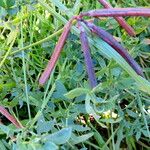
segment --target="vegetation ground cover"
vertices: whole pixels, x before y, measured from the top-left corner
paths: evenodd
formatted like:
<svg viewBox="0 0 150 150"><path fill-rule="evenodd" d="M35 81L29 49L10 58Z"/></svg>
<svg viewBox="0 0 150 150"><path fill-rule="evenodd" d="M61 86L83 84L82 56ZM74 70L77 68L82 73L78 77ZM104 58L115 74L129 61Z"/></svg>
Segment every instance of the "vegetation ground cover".
<svg viewBox="0 0 150 150"><path fill-rule="evenodd" d="M36 1L32 0L28 1L18 0L0 0L0 44L1 48L0 53L0 105L6 108L23 126L23 128L16 129L2 114L0 121L0 149L6 150L9 149L16 149L20 150L29 149L49 150L62 149L79 149L83 150L90 149L112 149L114 150L123 148L130 149L150 149L149 142L150 137L149 126L150 121L149 117L150 113L150 54L150 18L138 17L126 17L126 21L135 29L137 36L133 38L129 36L118 24L113 18L108 18L94 19L94 23L111 33L122 44L142 67L146 78L139 77L133 70L115 50L98 38L89 34L90 47L95 68L96 76L98 80L98 86L91 90L89 85L79 38L79 31L75 24L73 27L52 76L43 87L39 86L38 80L50 57L61 33L64 25L72 16L77 14L82 11L87 11L93 9L103 8L96 0L75 0L71 1L67 0L40 0ZM120 0L110 0L109 2L115 7L150 7L149 0L138 0L140 1L130 0L126 1Z"/></svg>

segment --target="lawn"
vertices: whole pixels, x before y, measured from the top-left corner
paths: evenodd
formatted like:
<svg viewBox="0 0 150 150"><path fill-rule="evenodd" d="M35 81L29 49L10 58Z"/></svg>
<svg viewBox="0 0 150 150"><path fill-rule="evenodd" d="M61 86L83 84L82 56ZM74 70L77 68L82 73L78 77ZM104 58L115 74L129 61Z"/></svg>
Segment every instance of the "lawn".
<svg viewBox="0 0 150 150"><path fill-rule="evenodd" d="M144 73L144 77L139 76L121 56L112 47L92 33L85 27L86 34L88 35L88 39L97 82L97 87L91 88L86 69L83 52L80 39L80 31L75 21L74 22L58 61L51 75L44 85L39 85L39 79L45 68L54 50L58 40L63 30L64 25L68 22L71 17L80 13L95 9L101 9L104 7L96 0L17 0L1 0L0 3L0 103L0 150L77 150L116 150L125 149L134 150L139 149L146 150L150 149L150 133L149 129L150 121L150 17L125 17L126 22L133 27L136 33L135 37L129 36L113 17L102 17L98 18L84 17L88 20L108 31L121 45L127 49L130 54L142 68ZM113 7L150 7L149 0L129 0L125 1L121 0L108 0Z"/></svg>

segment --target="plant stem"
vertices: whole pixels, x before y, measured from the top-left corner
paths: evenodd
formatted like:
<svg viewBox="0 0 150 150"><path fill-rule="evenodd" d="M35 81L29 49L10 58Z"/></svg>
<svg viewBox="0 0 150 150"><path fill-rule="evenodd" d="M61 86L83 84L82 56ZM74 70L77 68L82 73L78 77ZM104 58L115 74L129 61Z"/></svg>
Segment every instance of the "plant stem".
<svg viewBox="0 0 150 150"><path fill-rule="evenodd" d="M10 53L10 55L14 55L15 54L28 49L32 47L40 44L47 41L60 34L62 34L60 33L64 30L62 29L61 29L56 32L43 39L36 42L27 46L21 48L17 50Z"/></svg>
<svg viewBox="0 0 150 150"><path fill-rule="evenodd" d="M22 59L23 67L22 65L23 70L24 82L24 87L26 100L28 113L29 120L31 121L31 116L30 105L28 91L27 79L26 66L25 58L24 51L22 51ZM23 33L22 20L21 21L21 44L20 44L23 49L24 44L23 46Z"/></svg>
<svg viewBox="0 0 150 150"><path fill-rule="evenodd" d="M11 51L17 37L17 32L18 34L17 28L14 32L14 37L10 45L8 50L0 63L0 69L4 63L6 59L9 55Z"/></svg>

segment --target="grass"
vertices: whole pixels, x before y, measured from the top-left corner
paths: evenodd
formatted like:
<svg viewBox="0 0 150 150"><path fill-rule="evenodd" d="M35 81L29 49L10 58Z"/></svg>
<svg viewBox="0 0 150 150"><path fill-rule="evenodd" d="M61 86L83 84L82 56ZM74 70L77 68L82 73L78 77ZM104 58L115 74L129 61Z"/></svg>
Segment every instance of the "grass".
<svg viewBox="0 0 150 150"><path fill-rule="evenodd" d="M96 75L99 83L92 91L90 89L81 49L81 44L79 40L79 30L74 25L54 71L47 84L42 87L38 86L38 80L50 57L54 49L56 43L62 31L63 26L71 16L79 13L79 11L85 11L103 7L96 1L87 0L65 1L57 0L45 1L39 0L32 3L19 1L15 5L9 6L4 6L0 2L1 7L0 24L0 44L1 48L0 53L0 105L6 108L25 128L17 129L1 114L0 135L0 148L5 150L10 149L17 149L21 150L28 149L50 150L61 149L105 149L115 150L124 148L127 149L149 149L150 131L149 133L150 87L149 79L150 77L150 68L149 63L150 59L149 50L150 47L148 42L150 33L149 18L135 17L126 17L127 22L133 26L137 34L135 38L129 37L113 18L105 18L101 20L94 19L95 23L108 31L120 40L122 44L136 60L144 70L145 78L140 78L124 60L107 44L88 32L92 56L94 62ZM112 5L118 7L126 7L149 6L148 0L142 0L138 2L133 0L127 1L120 1L109 0Z"/></svg>

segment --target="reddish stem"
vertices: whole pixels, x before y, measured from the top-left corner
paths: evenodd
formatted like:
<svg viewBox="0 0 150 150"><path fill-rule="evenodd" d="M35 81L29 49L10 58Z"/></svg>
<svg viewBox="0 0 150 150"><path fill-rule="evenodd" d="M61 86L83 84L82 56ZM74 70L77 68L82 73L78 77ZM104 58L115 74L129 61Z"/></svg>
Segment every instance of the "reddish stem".
<svg viewBox="0 0 150 150"><path fill-rule="evenodd" d="M39 80L40 85L42 85L46 82L53 70L58 59L63 48L67 38L70 31L71 25L72 25L72 21L74 18L72 19L65 25L62 33L61 36L60 36L56 46L50 60L49 61L46 67Z"/></svg>
<svg viewBox="0 0 150 150"><path fill-rule="evenodd" d="M83 21L87 26L90 30L96 34L106 42L118 52L128 63L135 71L138 75L143 76L144 76L143 73L142 69L137 63L129 54L125 48L121 46L113 36L104 30L102 28L98 27L92 23L85 21Z"/></svg>
<svg viewBox="0 0 150 150"><path fill-rule="evenodd" d="M4 107L0 106L0 113L1 113L10 121L18 128L23 128L23 126L10 114Z"/></svg>
<svg viewBox="0 0 150 150"><path fill-rule="evenodd" d="M127 23L126 22L124 19L125 18L119 17L114 17L119 24L123 27L130 36L135 36L136 34L133 28ZM99 0L99 1L105 8L109 9L110 8L114 8L105 0Z"/></svg>
<svg viewBox="0 0 150 150"><path fill-rule="evenodd" d="M78 23L78 27L80 31L80 36L81 44L84 56L85 64L86 64L86 68L88 75L90 84L93 89L97 84L96 78L95 75L94 68L92 60L90 53L90 49L88 39L85 31L83 27L80 22L79 20Z"/></svg>
<svg viewBox="0 0 150 150"><path fill-rule="evenodd" d="M133 16L139 16L150 17L150 8L110 8L108 9L93 10L86 12L80 13L81 18L82 17L84 16L97 17L118 17Z"/></svg>

